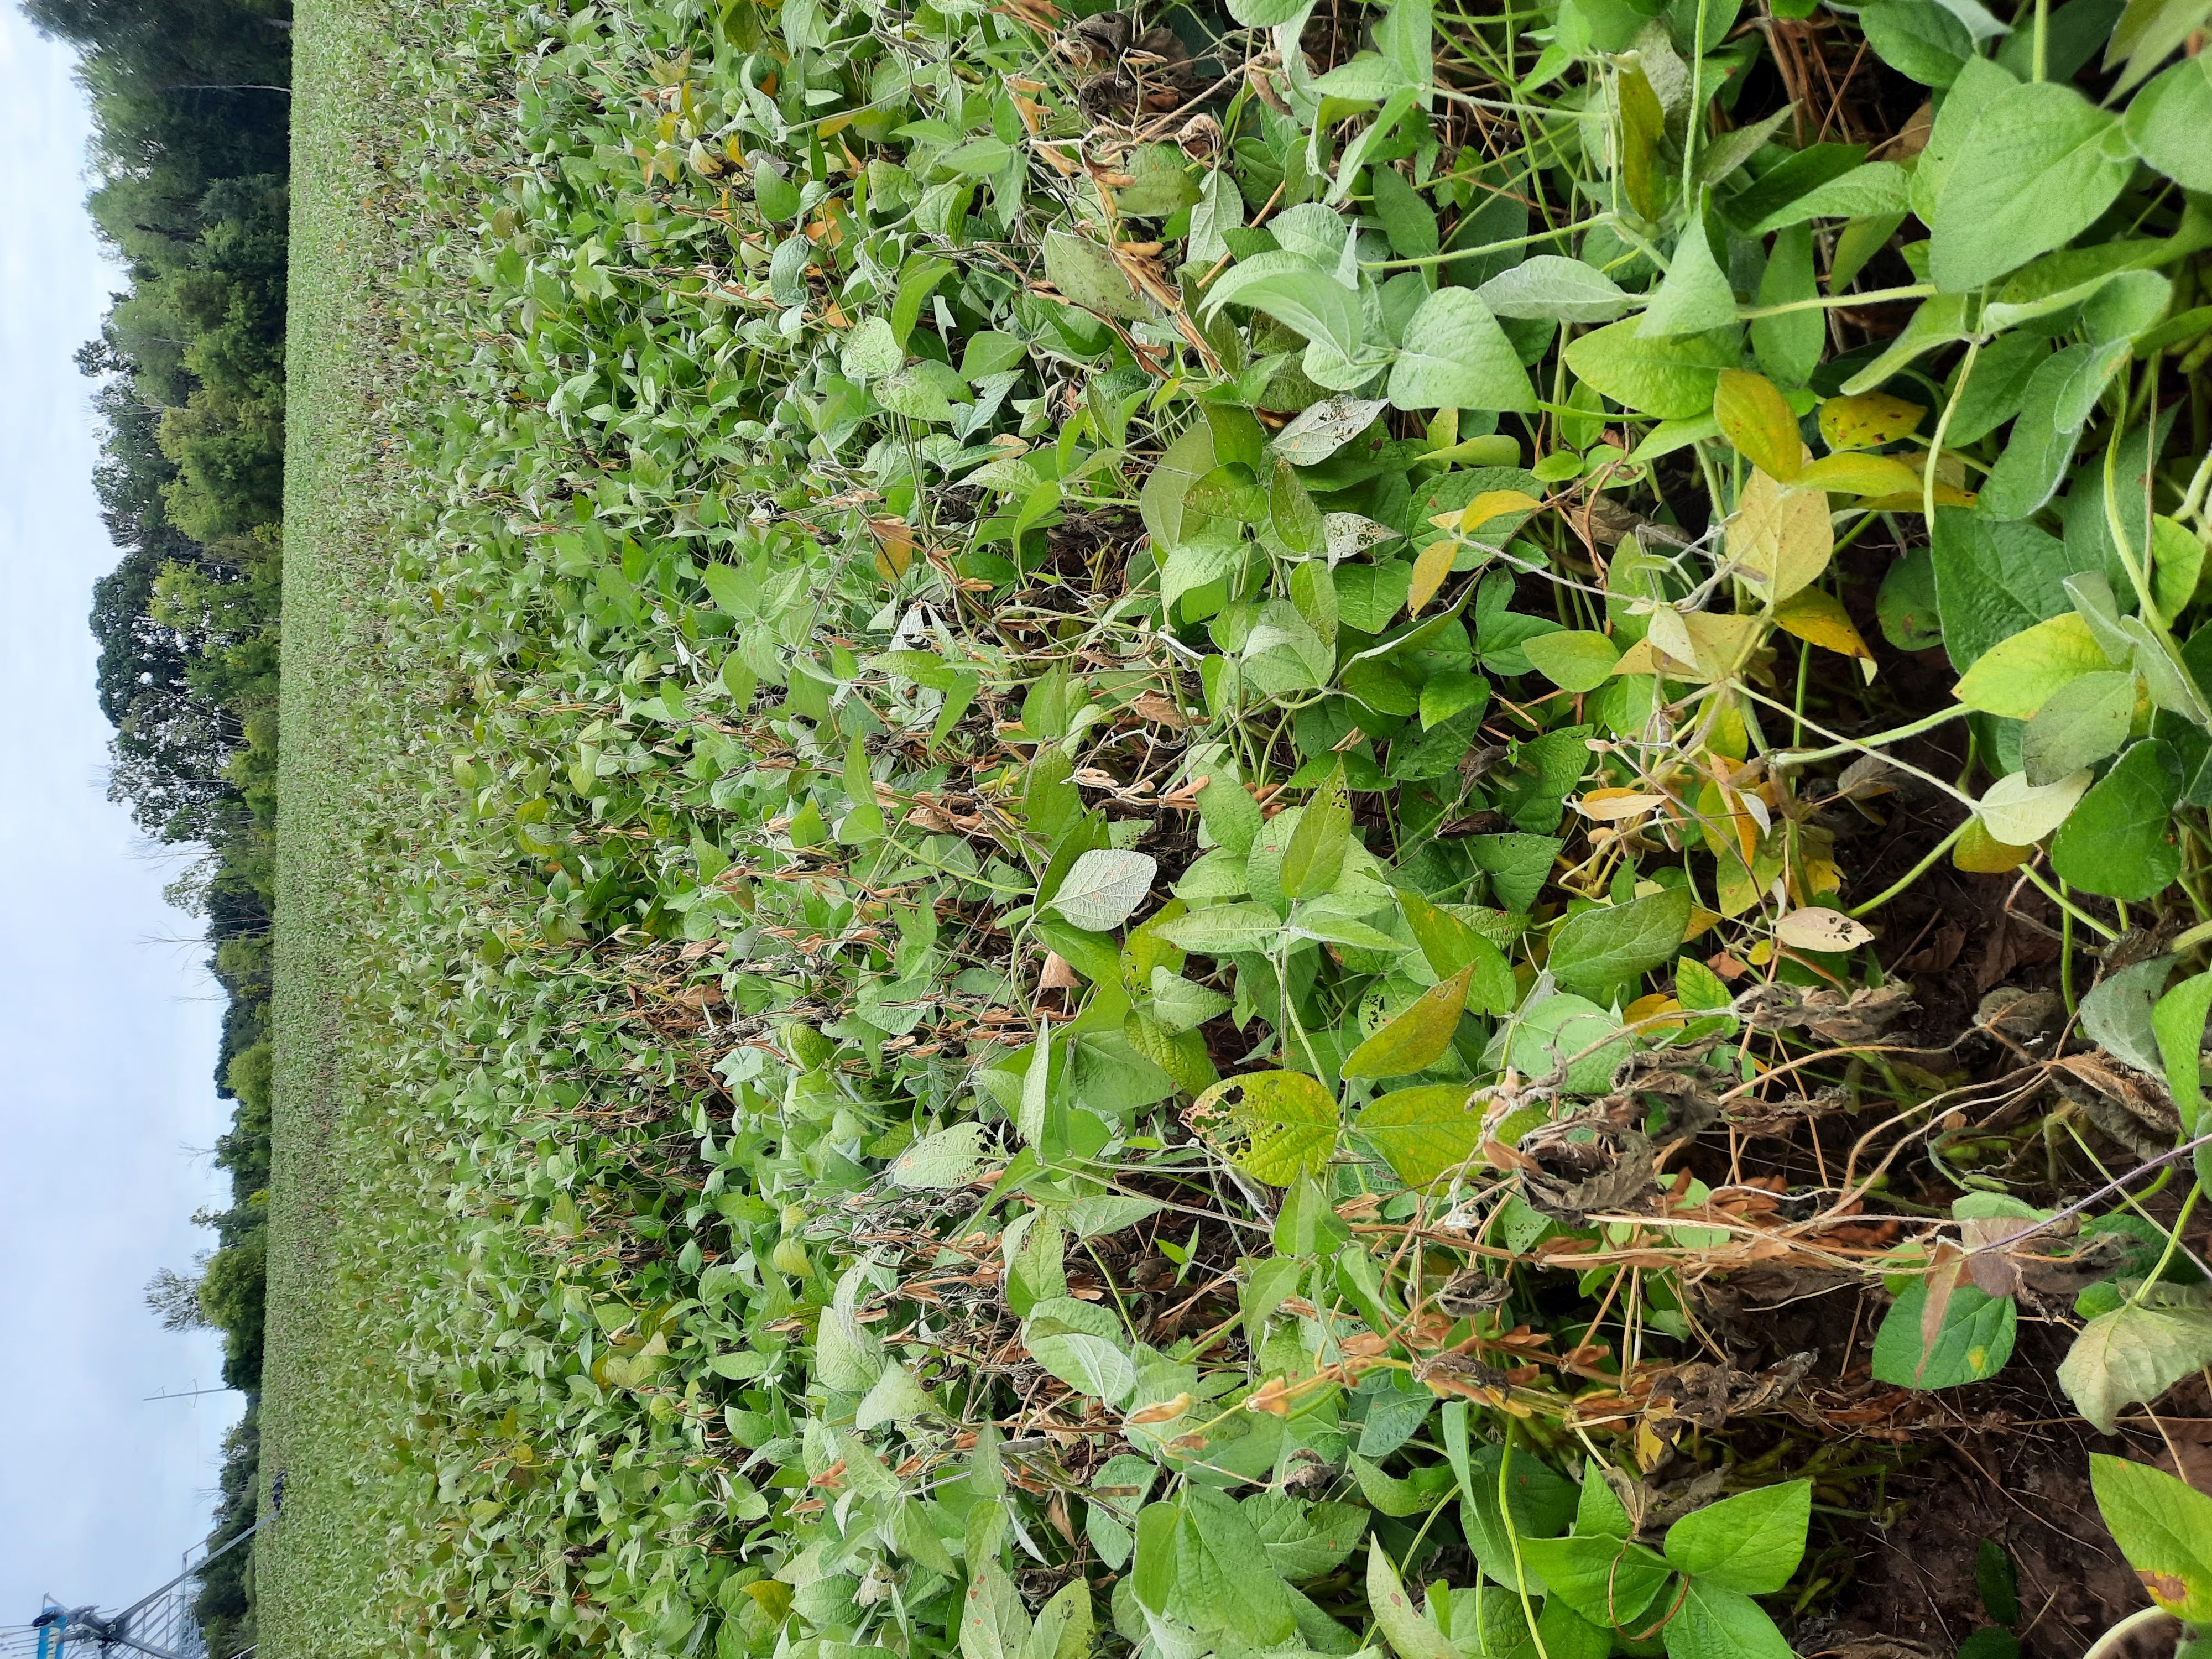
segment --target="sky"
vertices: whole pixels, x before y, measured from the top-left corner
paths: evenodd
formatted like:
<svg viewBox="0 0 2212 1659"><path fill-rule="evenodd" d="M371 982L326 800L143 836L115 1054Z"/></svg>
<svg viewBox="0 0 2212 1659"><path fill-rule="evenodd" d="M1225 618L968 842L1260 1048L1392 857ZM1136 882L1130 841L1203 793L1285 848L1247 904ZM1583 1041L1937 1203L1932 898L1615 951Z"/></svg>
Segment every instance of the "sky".
<svg viewBox="0 0 2212 1659"><path fill-rule="evenodd" d="M166 906L161 890L176 869L143 845L124 810L104 799L106 726L94 702L95 651L86 622L93 582L116 563L90 482L98 452L98 426L72 352L93 335L120 275L104 258L84 209L88 113L67 50L37 35L9 0L0 5L0 1325L10 1352L0 1370L0 1627L27 1623L46 1592L69 1604L118 1607L175 1575L181 1553L210 1529L223 1434L243 1408L238 1394L155 1402L144 1395L220 1386L220 1338L165 1332L143 1304L143 1286L158 1267L187 1268L212 1237L190 1222L195 1210L227 1204L228 1177L205 1155L228 1121L211 1081L222 1009L201 947L182 943L200 924Z"/></svg>

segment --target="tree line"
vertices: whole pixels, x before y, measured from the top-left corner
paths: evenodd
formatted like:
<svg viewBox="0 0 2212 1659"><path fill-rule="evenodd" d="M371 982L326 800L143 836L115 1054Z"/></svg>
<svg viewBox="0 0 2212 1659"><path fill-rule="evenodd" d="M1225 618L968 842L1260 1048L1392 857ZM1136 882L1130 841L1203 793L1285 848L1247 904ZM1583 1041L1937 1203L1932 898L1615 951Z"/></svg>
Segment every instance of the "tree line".
<svg viewBox="0 0 2212 1659"><path fill-rule="evenodd" d="M211 970L228 997L215 1081L236 1111L216 1157L232 1178L230 1206L195 1218L214 1231L214 1246L190 1272L157 1275L148 1298L168 1325L217 1327L225 1335L224 1382L247 1393L250 1409L229 1440L213 1544L252 1524L258 1500L257 1407L261 1370L272 1064L268 1023L277 728L290 56L290 0L21 0L34 27L75 48L94 118L88 211L125 275L96 337L77 354L106 428L94 483L119 562L94 585L90 623L99 644L98 698L112 726L109 798L128 806L139 830L185 860L168 896L204 922ZM207 1575L200 1601L210 1653L230 1654L253 1643L247 1551L237 1551Z"/></svg>

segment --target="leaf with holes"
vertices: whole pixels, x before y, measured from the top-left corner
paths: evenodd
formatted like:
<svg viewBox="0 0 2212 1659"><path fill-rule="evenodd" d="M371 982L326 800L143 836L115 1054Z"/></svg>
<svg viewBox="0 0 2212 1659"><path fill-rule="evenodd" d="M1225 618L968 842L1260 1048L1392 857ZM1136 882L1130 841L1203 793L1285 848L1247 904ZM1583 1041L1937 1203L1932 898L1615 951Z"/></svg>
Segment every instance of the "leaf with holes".
<svg viewBox="0 0 2212 1659"><path fill-rule="evenodd" d="M1335 1099L1316 1079L1302 1072L1273 1071L1240 1074L1212 1085L1198 1097L1190 1112L1194 1121L1204 1121L1209 1115L1224 1116L1246 1145L1236 1161L1246 1173L1274 1186L1286 1186L1300 1174L1314 1174L1325 1166L1335 1146L1341 1117Z"/></svg>

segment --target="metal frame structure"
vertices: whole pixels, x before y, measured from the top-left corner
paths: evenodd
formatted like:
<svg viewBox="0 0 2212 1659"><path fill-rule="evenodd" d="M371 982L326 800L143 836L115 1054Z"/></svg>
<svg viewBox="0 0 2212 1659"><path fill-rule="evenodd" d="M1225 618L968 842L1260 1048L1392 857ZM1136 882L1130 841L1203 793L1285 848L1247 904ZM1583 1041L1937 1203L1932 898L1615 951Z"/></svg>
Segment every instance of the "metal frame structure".
<svg viewBox="0 0 2212 1659"><path fill-rule="evenodd" d="M194 1610L198 1580L209 1564L247 1541L261 1528L259 1522L185 1568L179 1576L116 1613L101 1614L93 1605L67 1609L51 1603L29 1629L0 1635L0 1656L22 1655L22 1659L59 1659L95 1650L100 1654L136 1653L155 1659L209 1659L204 1637Z"/></svg>

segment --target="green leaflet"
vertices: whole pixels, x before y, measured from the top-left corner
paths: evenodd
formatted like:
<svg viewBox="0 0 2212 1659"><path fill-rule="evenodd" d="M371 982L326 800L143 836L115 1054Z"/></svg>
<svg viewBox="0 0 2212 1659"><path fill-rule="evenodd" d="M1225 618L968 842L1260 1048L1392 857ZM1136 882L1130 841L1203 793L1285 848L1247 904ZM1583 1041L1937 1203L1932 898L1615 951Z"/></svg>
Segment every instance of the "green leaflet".
<svg viewBox="0 0 2212 1659"><path fill-rule="evenodd" d="M1703 414L1710 410L1720 369L1737 366L1739 331L1733 325L1711 332L1662 338L1644 338L1637 319L1614 323L1580 337L1566 348L1566 362L1576 375L1626 407L1658 419L1680 419Z"/></svg>
<svg viewBox="0 0 2212 1659"><path fill-rule="evenodd" d="M2128 1560L2158 1606L2195 1625L2212 1622L2212 1499L2164 1471L2111 1455L2093 1453L2090 1462L2093 1489L2101 1514Z"/></svg>
<svg viewBox="0 0 2212 1659"><path fill-rule="evenodd" d="M1672 960L1680 946L1693 907L1688 890L1675 887L1620 906L1588 908L1570 918L1554 936L1548 960L1552 974L1567 988L1595 996L1629 984L1640 975Z"/></svg>
<svg viewBox="0 0 2212 1659"><path fill-rule="evenodd" d="M1929 1389L1954 1387L1995 1375L2010 1357L2016 1331L2017 1310L2010 1297L1992 1297L1971 1284L1960 1283L1952 1290L1935 1343L1923 1346L1922 1325L1929 1290L1925 1280L1917 1280L1898 1297L1877 1330L1872 1363L1875 1377L1896 1386Z"/></svg>
<svg viewBox="0 0 2212 1659"><path fill-rule="evenodd" d="M1475 1152L1482 1139L1482 1114L1470 1109L1468 1089L1459 1085L1435 1085L1386 1093L1361 1110L1355 1128L1380 1151L1401 1181L1410 1187L1425 1186L1462 1165Z"/></svg>
<svg viewBox="0 0 2212 1659"><path fill-rule="evenodd" d="M1318 1171L1334 1148L1341 1116L1335 1100L1318 1081L1302 1072L1275 1071L1243 1073L1221 1081L1200 1095L1193 1108L1194 1116L1212 1109L1225 1111L1232 1125L1249 1142L1238 1162L1251 1176L1275 1185L1286 1185L1299 1174Z"/></svg>
<svg viewBox="0 0 2212 1659"><path fill-rule="evenodd" d="M2045 82L2009 87L1991 98L1964 140L1942 185L1932 226L1931 272L1940 289L1955 294L1984 284L2071 239L2103 213L2125 184L2135 161L2118 118L2100 110L2072 88Z"/></svg>
<svg viewBox="0 0 2212 1659"><path fill-rule="evenodd" d="M2169 884L2180 872L2181 855L2171 819L2182 785L2179 762L2170 745L2154 738L2134 744L2081 800L2052 844L2052 866L2060 877L2091 892L2133 902L2150 897Z"/></svg>
<svg viewBox="0 0 2212 1659"><path fill-rule="evenodd" d="M1449 288L1437 290L1424 301L1406 327L1406 343L1389 371L1389 398L1394 407L1412 410L1448 407L1504 411L1534 411L1537 404L1527 376L1502 329L1480 299L1466 289Z"/></svg>
<svg viewBox="0 0 2212 1659"><path fill-rule="evenodd" d="M1662 1551L1669 1564L1707 1586L1747 1595L1765 1595L1780 1590L1788 1582L1803 1555L1810 1514L1811 1483L1801 1480L1755 1489L1708 1505L1675 1522L1666 1534Z"/></svg>

